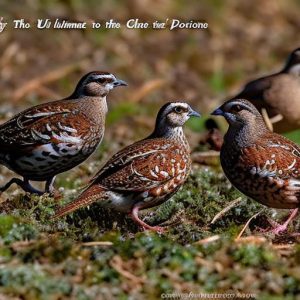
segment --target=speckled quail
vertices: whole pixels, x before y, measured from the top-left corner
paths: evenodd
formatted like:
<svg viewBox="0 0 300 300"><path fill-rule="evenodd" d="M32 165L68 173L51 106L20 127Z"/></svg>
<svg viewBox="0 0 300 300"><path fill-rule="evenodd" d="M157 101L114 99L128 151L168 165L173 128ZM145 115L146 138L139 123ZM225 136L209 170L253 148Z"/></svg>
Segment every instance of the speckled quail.
<svg viewBox="0 0 300 300"><path fill-rule="evenodd" d="M180 188L187 178L190 171L191 162L190 157L190 149L182 128L185 122L192 116L201 116L191 108L189 105L183 102L171 102L164 105L158 113L155 128L152 134L146 138L127 147L115 154L103 167L96 175L89 186L85 189L79 197L72 202L61 208L56 213L55 218L63 216L82 207L86 206L98 200L102 202L103 206L107 206L126 213L130 213L134 220L145 228L156 231L162 231L161 227L154 227L150 226L141 220L138 215L139 210L156 206L167 200Z"/></svg>
<svg viewBox="0 0 300 300"><path fill-rule="evenodd" d="M243 193L253 199L269 207L283 209L294 209L292 213L285 224L279 226L272 231L276 234L278 234L286 229L289 222L295 216L300 205L300 147L296 144L281 135L271 132L266 126L261 115L258 111L249 101L241 99L235 99L226 102L212 113L212 115L223 115L229 124L229 128L224 138L224 142L220 152L221 164L225 174L232 184Z"/></svg>
<svg viewBox="0 0 300 300"><path fill-rule="evenodd" d="M16 183L26 191L39 194L44 193L37 190L30 184L28 180L39 181L46 181L45 192L53 193L53 183L56 175L72 168L79 164L92 154L103 138L105 121L107 110L106 97L110 90L118 86L127 85L124 81L118 79L111 73L95 71L89 73L82 77L72 95L66 98L32 107L18 114L10 120L0 126L0 163L22 176L25 179L14 178L2 187L0 191L6 190L11 184Z"/></svg>
<svg viewBox="0 0 300 300"><path fill-rule="evenodd" d="M272 119L278 117L276 122L273 126L276 132L284 132L300 128L300 48L297 48L290 54L284 67L280 72L264 77L255 80L248 83L241 92L232 98L233 99L241 98L242 99L246 99L252 102L261 113L262 108L266 109L268 116Z"/></svg>

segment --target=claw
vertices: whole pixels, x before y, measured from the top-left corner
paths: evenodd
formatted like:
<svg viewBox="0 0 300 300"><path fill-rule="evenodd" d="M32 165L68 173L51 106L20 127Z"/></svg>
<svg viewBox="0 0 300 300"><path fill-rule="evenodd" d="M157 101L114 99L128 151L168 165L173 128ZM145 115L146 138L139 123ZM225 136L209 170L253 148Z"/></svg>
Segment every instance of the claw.
<svg viewBox="0 0 300 300"><path fill-rule="evenodd" d="M139 217L138 214L140 207L136 205L137 206L134 206L130 214L133 220L140 225L141 225L144 230L149 230L154 231L160 233L166 232L164 231L167 230L163 227L157 226L151 226L142 221Z"/></svg>

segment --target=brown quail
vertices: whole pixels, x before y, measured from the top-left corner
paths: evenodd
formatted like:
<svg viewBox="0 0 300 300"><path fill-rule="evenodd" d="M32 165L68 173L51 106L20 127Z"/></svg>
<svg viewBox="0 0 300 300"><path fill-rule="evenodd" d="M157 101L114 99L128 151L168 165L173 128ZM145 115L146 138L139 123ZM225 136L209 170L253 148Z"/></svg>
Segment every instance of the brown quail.
<svg viewBox="0 0 300 300"><path fill-rule="evenodd" d="M118 79L111 73L95 71L89 73L82 77L72 95L66 98L32 107L18 114L10 120L0 126L0 163L22 176L23 180L14 177L0 189L0 191L5 191L11 184L16 183L26 191L39 194L43 194L30 185L29 181L46 181L45 192L53 193L53 183L56 175L71 169L82 162L93 153L103 138L105 121L107 110L106 97L110 90L118 86L127 85L124 81Z"/></svg>
<svg viewBox="0 0 300 300"><path fill-rule="evenodd" d="M285 224L279 226L272 231L277 234L286 230L288 224L295 216L300 206L300 148L297 144L278 134L271 132L266 126L261 115L255 107L249 101L242 99L234 99L226 102L211 114L224 116L229 124L229 128L225 136L220 155L222 167L226 176L235 187L247 196L269 207L283 209L294 209L292 213Z"/></svg>
<svg viewBox="0 0 300 300"><path fill-rule="evenodd" d="M167 200L180 188L187 178L191 165L189 145L183 132L182 125L192 116L200 116L197 112L193 111L188 104L181 102L172 102L164 105L160 110L157 116L155 128L152 134L146 138L127 147L115 154L103 167L96 175L89 186L74 201L59 209L56 213L55 218L61 217L80 208L88 205L96 201L100 201L105 206L113 208L118 211L130 213L133 219L144 228L157 231L161 231L162 227L153 227L140 220L138 214L139 210L156 206Z"/></svg>
<svg viewBox="0 0 300 300"><path fill-rule="evenodd" d="M238 94L231 99L235 99L239 98L251 101L260 112L264 108L267 112L272 122L272 118L280 116L279 120L274 123L273 127L276 132L284 132L300 128L300 47L291 52L283 69L277 73L251 81L245 85L244 89Z"/></svg>

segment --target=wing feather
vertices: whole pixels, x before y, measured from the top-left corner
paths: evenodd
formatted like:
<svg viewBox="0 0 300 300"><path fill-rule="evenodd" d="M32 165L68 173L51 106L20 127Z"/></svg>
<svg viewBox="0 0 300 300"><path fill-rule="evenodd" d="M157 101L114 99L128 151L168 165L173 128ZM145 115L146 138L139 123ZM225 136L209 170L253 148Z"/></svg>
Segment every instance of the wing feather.
<svg viewBox="0 0 300 300"><path fill-rule="evenodd" d="M114 155L95 177L93 181L111 190L120 191L131 191L138 192L157 187L177 176L180 169L185 172L186 164L185 157L180 154L179 145L172 143L167 143L163 140L157 139L154 141L151 139L138 142Z"/></svg>

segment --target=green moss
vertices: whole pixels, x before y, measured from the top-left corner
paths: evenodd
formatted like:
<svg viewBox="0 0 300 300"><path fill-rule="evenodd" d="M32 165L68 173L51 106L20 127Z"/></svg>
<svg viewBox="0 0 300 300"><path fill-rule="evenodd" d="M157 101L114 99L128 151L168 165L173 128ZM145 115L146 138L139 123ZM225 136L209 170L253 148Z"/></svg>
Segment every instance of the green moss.
<svg viewBox="0 0 300 300"><path fill-rule="evenodd" d="M7 232L6 236L3 238L3 242L6 244L10 244L14 242L19 241L29 240L36 239L38 236L38 231L33 225L27 224L14 224L11 229L11 230Z"/></svg>
<svg viewBox="0 0 300 300"><path fill-rule="evenodd" d="M0 235L2 238L6 236L10 231L13 227L13 226L19 222L18 218L14 217L15 216L5 215L0 215Z"/></svg>
<svg viewBox="0 0 300 300"><path fill-rule="evenodd" d="M27 300L38 299L54 299L54 294L57 297L61 295L70 295L72 288L70 284L66 280L53 278L39 267L38 265L28 265L26 266L17 266L4 268L0 268L0 291L9 293L14 295L18 295Z"/></svg>
<svg viewBox="0 0 300 300"><path fill-rule="evenodd" d="M235 261L239 261L241 263L246 266L261 267L267 268L269 264L273 263L276 259L277 258L274 254L274 253L263 247L251 244L247 245L242 245L240 248L233 252L233 256L235 260Z"/></svg>
<svg viewBox="0 0 300 300"><path fill-rule="evenodd" d="M235 243L235 238L248 219L261 209L260 205L245 198L237 205L224 214L215 224L209 225L215 215L227 206L229 202L241 196L228 182L219 168L195 167L184 187L168 201L157 207L141 212L141 217L150 224L166 225L167 231L164 235L148 232L141 232L138 226L126 215L102 208L100 203L96 203L87 208L81 209L66 217L55 221L49 220L58 201L46 196L16 197L2 207L7 214L0 215L2 247L0 245L0 261L8 267L0 272L0 292L18 296L28 299L56 299L64 296L79 299L94 299L98 293L105 293L109 299L124 298L128 288L136 287L133 293L137 299L153 295L153 299L159 298L161 294L173 291L179 287L187 285L192 292L223 292L227 290L243 290L251 292L246 282L247 273L259 276L258 284L263 284L268 294L272 294L275 281L285 296L298 292L299 280L297 273L297 265L300 259L298 247L288 262L279 256L267 242L260 244ZM98 241L112 242L110 246L90 246L85 242ZM216 241L200 244L196 242L213 235L220 236ZM17 277L15 285L11 281L13 277ZM253 288L255 292L259 291L258 285ZM17 266L14 269L9 265L13 263ZM259 221L255 219L252 225Z"/></svg>

